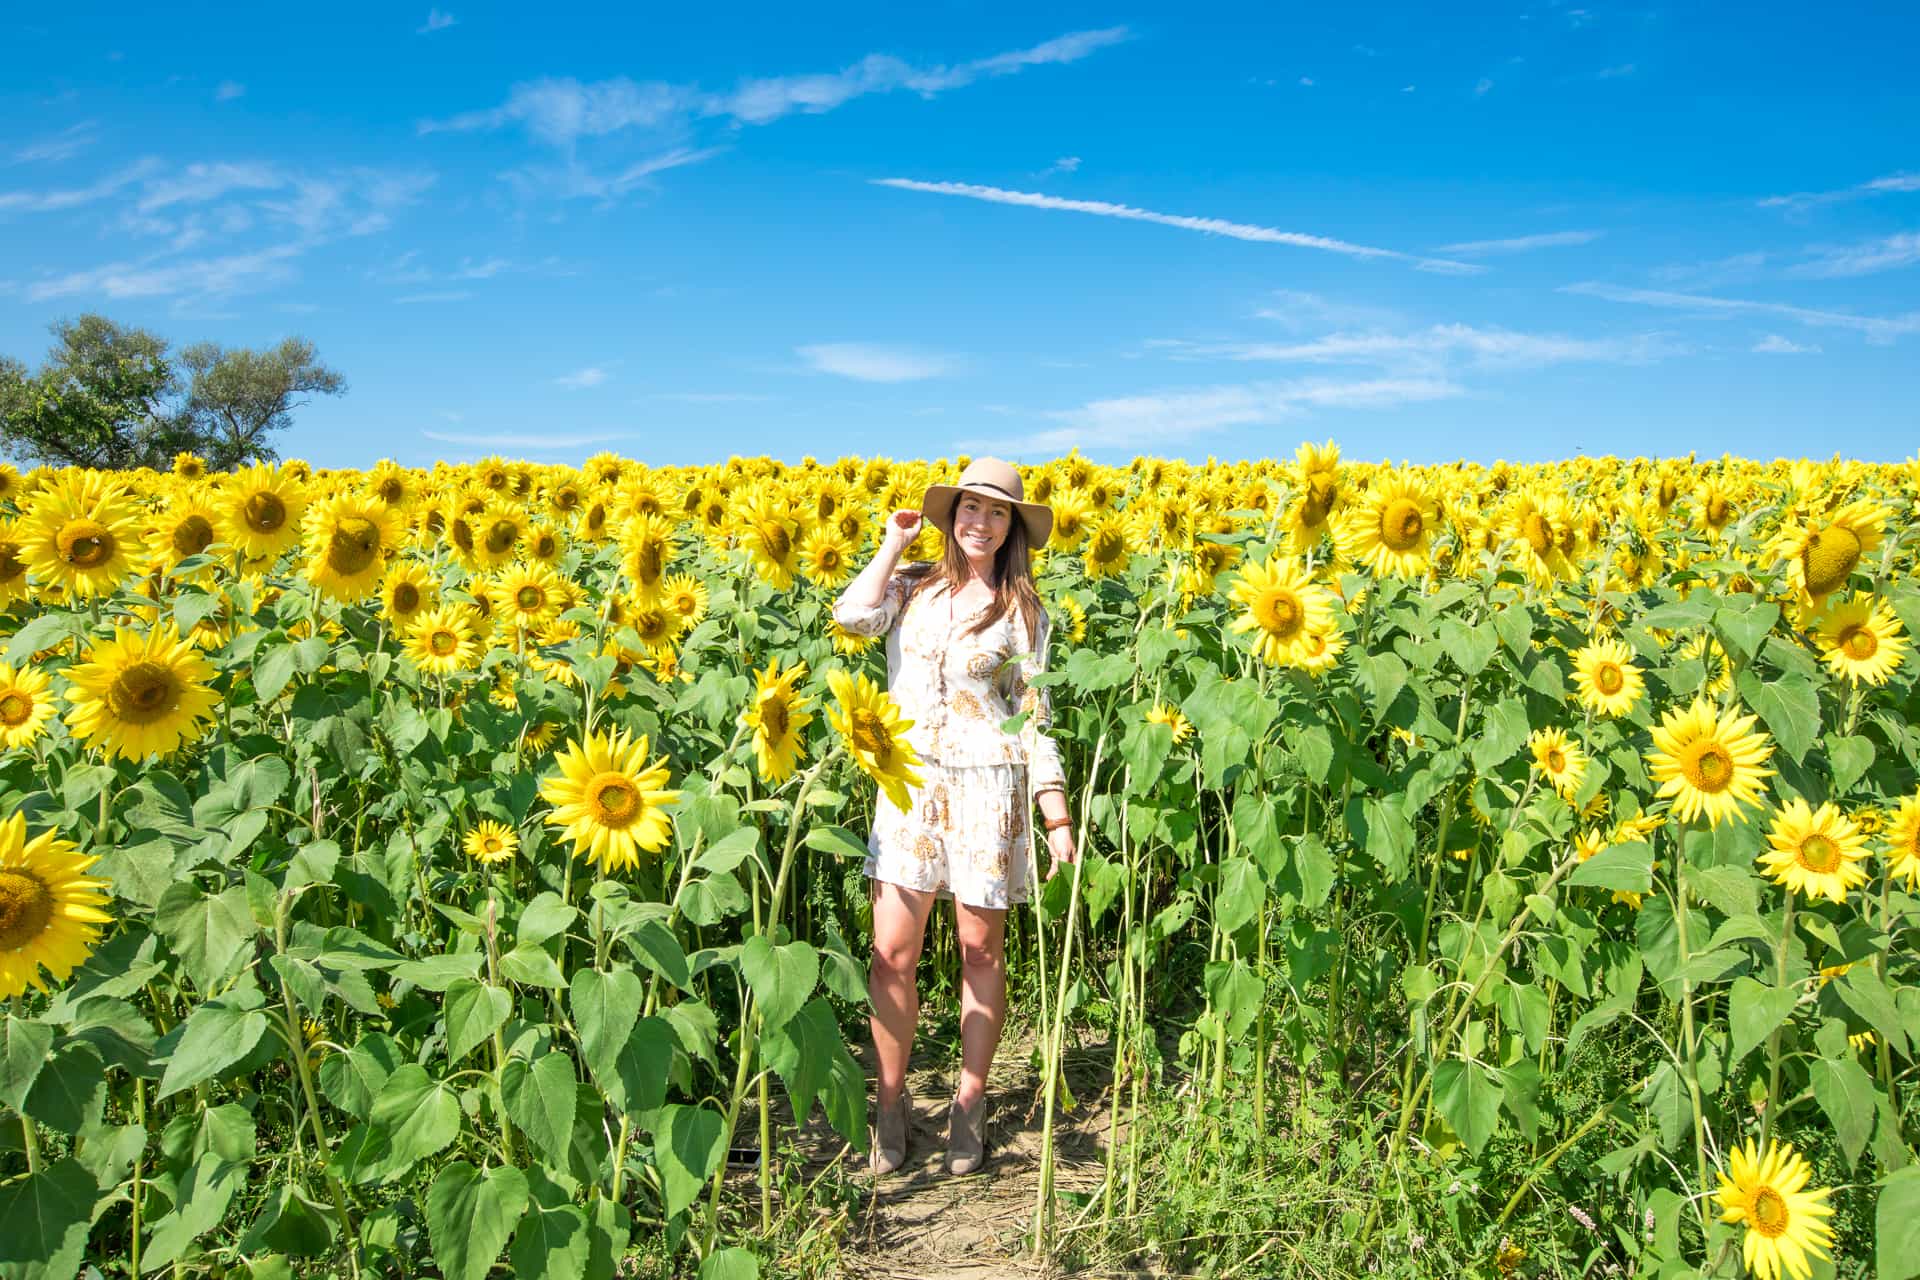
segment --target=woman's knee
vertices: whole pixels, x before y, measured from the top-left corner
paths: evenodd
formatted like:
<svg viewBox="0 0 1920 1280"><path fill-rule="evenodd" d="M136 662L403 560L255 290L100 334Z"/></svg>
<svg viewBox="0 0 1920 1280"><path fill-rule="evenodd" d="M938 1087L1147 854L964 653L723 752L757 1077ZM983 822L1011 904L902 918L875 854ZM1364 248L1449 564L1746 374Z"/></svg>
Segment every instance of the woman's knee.
<svg viewBox="0 0 1920 1280"><path fill-rule="evenodd" d="M876 973L891 977L912 978L916 971L922 950L922 942L918 939L902 940L876 939L873 952L872 965Z"/></svg>
<svg viewBox="0 0 1920 1280"><path fill-rule="evenodd" d="M1004 947L997 939L971 939L961 938L959 948L962 968L973 972L991 972L1004 967Z"/></svg>

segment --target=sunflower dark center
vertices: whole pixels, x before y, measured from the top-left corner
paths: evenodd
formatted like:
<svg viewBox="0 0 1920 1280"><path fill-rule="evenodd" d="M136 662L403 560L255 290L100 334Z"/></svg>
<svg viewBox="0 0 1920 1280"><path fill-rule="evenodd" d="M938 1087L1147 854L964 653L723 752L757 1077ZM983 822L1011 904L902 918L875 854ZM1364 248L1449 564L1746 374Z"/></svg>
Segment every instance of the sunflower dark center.
<svg viewBox="0 0 1920 1280"><path fill-rule="evenodd" d="M107 563L113 555L118 543L111 531L91 519L79 519L68 523L59 530L57 542L61 558L73 567L83 570L95 569Z"/></svg>
<svg viewBox="0 0 1920 1280"><path fill-rule="evenodd" d="M341 575L352 576L366 572L378 560L380 551L380 528L375 522L363 516L347 516L337 523L331 536L327 559L329 567Z"/></svg>
<svg viewBox="0 0 1920 1280"><path fill-rule="evenodd" d="M790 723L786 699L782 694L776 693L763 701L761 709L761 721L767 737L777 741L784 739L788 732Z"/></svg>
<svg viewBox="0 0 1920 1280"><path fill-rule="evenodd" d="M882 718L871 709L861 708L854 711L851 717L852 737L856 749L883 760L891 753L893 742L890 732Z"/></svg>
<svg viewBox="0 0 1920 1280"><path fill-rule="evenodd" d="M1536 555L1546 555L1553 549L1554 543L1553 531L1547 520L1537 512L1530 512L1522 522L1522 534Z"/></svg>
<svg viewBox="0 0 1920 1280"><path fill-rule="evenodd" d="M599 825L615 829L623 829L636 819L644 806L638 789L630 778L618 771L609 771L598 775L589 782L586 793L589 808L595 822Z"/></svg>
<svg viewBox="0 0 1920 1280"><path fill-rule="evenodd" d="M134 664L121 672L108 689L106 702L116 718L125 724L145 725L163 719L174 711L183 692L182 683L176 672L166 664L148 661Z"/></svg>
<svg viewBox="0 0 1920 1280"><path fill-rule="evenodd" d="M1389 503L1382 512L1380 536L1383 543L1392 551L1403 552L1417 545L1424 531L1424 517L1417 504L1407 498L1399 498Z"/></svg>
<svg viewBox="0 0 1920 1280"><path fill-rule="evenodd" d="M1753 1194L1749 1217L1754 1229L1769 1238L1781 1236L1789 1225L1790 1215L1785 1198L1771 1186L1763 1186Z"/></svg>
<svg viewBox="0 0 1920 1280"><path fill-rule="evenodd" d="M503 555L510 551L518 540L520 532L519 527L512 521L503 519L494 521L489 525L484 539L484 543L489 553L495 555Z"/></svg>
<svg viewBox="0 0 1920 1280"><path fill-rule="evenodd" d="M456 633L447 629L436 629L428 635L428 648L436 657L447 657L456 653L460 646L460 639Z"/></svg>
<svg viewBox="0 0 1920 1280"><path fill-rule="evenodd" d="M1699 790L1715 793L1723 791L1731 784L1734 774L1734 762L1729 752L1715 740L1695 745L1686 763L1685 773L1690 783Z"/></svg>
<svg viewBox="0 0 1920 1280"><path fill-rule="evenodd" d="M1617 664L1607 663L1598 667L1594 676L1594 683L1601 693L1611 696L1621 692L1625 685L1624 673Z"/></svg>
<svg viewBox="0 0 1920 1280"><path fill-rule="evenodd" d="M526 584L517 589L515 598L517 607L526 612L535 612L544 607L546 600L545 592L538 585Z"/></svg>
<svg viewBox="0 0 1920 1280"><path fill-rule="evenodd" d="M0 952L17 950L33 942L43 934L51 920L55 905L54 896L46 884L33 872L22 869L0 870Z"/></svg>
<svg viewBox="0 0 1920 1280"><path fill-rule="evenodd" d="M1798 860L1805 869L1816 874L1832 873L1841 861L1839 845L1825 834L1811 833L1801 842L1798 852Z"/></svg>
<svg viewBox="0 0 1920 1280"><path fill-rule="evenodd" d="M14 729L26 723L33 709L33 700L26 694L16 689L10 689L0 694L0 727Z"/></svg>
<svg viewBox="0 0 1920 1280"><path fill-rule="evenodd" d="M410 582L402 581L395 584L392 590L390 601L393 611L400 614L408 614L417 610L422 602L419 588Z"/></svg>
<svg viewBox="0 0 1920 1280"><path fill-rule="evenodd" d="M173 526L171 542L175 553L183 558L200 553L213 542L215 534L211 522L200 514L191 514Z"/></svg>
<svg viewBox="0 0 1920 1280"><path fill-rule="evenodd" d="M256 533L269 534L276 532L286 524L288 513L285 504L278 495L267 491L257 491L247 496L242 509L242 517L249 529Z"/></svg>
<svg viewBox="0 0 1920 1280"><path fill-rule="evenodd" d="M1840 641L1840 646L1849 657L1857 661L1864 661L1874 657L1879 647L1879 639L1872 630L1864 626L1855 625L1843 632Z"/></svg>
<svg viewBox="0 0 1920 1280"><path fill-rule="evenodd" d="M1297 598L1290 591L1274 590L1263 595L1257 605L1256 618L1263 629L1274 636L1283 639L1290 638L1301 630L1304 619L1304 613Z"/></svg>

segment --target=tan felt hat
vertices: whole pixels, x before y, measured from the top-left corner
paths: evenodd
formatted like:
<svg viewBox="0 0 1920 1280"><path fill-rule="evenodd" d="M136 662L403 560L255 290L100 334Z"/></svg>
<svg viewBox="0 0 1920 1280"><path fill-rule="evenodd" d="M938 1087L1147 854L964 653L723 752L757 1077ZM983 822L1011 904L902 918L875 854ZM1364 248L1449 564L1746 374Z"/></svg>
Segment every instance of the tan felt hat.
<svg viewBox="0 0 1920 1280"><path fill-rule="evenodd" d="M991 499L1011 502L1026 527L1030 547L1036 551L1045 547L1050 537L1053 520L1052 509L1046 504L1025 501L1022 478L1013 466L997 458L983 457L971 461L954 485L935 484L928 487L923 498L921 515L947 536L952 536L951 520L957 495L969 492Z"/></svg>

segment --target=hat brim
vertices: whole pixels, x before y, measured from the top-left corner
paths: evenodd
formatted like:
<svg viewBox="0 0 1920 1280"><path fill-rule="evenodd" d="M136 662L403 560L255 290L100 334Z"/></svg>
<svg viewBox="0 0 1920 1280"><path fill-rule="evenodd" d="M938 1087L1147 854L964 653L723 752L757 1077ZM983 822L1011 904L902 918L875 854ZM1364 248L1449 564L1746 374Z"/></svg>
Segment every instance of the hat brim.
<svg viewBox="0 0 1920 1280"><path fill-rule="evenodd" d="M972 493L985 499L1008 503L1015 508L1027 531L1030 549L1037 551L1045 548L1050 538L1053 521L1052 508L1045 504L1013 499L996 489L987 486L934 484L929 486L923 497L921 515L945 536L952 537L951 520L955 501L962 492Z"/></svg>

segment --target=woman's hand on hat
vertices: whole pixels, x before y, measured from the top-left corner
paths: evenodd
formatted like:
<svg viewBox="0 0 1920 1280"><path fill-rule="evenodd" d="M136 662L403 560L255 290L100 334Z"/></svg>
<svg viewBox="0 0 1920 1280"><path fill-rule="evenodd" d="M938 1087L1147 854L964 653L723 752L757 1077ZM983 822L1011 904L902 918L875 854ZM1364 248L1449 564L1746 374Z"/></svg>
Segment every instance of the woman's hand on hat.
<svg viewBox="0 0 1920 1280"><path fill-rule="evenodd" d="M912 542L919 532L922 524L922 517L920 511L913 509L901 509L891 512L887 522L887 536L903 548Z"/></svg>

